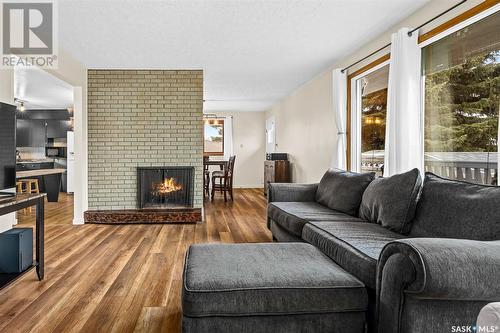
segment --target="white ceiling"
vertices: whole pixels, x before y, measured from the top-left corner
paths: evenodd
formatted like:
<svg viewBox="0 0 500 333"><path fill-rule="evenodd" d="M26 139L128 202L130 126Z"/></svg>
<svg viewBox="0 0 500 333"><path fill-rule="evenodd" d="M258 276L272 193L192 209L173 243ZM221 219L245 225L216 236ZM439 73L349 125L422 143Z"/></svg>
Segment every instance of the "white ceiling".
<svg viewBox="0 0 500 333"><path fill-rule="evenodd" d="M206 111L224 110L243 111L263 111L316 75L392 26L429 1L427 0L301 0L256 0L198 0L143 1L91 0L59 0L60 46L90 68L150 68L173 69L203 69L205 77L204 93Z"/></svg>
<svg viewBox="0 0 500 333"><path fill-rule="evenodd" d="M27 67L16 67L14 70L14 97L15 97L27 102L23 103L27 109L65 109L73 106L73 89L71 85L53 76L45 71L35 67L25 68Z"/></svg>

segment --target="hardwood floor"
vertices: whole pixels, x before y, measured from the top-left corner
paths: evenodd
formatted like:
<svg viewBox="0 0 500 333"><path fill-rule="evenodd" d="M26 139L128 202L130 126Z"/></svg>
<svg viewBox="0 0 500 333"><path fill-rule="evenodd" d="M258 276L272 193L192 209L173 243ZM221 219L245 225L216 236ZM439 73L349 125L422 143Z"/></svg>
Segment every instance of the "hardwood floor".
<svg viewBox="0 0 500 333"><path fill-rule="evenodd" d="M271 235L266 226L266 202L261 189L235 190L235 202L224 203L223 199L216 197L215 203L205 202L205 223L192 225L94 225L72 226L72 196L63 194L58 204L46 203L46 215L45 256L46 260L45 281L37 282L35 272L29 272L12 285L0 291L0 332L180 332L181 306L180 301L184 253L190 244L204 242L271 242ZM18 214L19 226L29 226L34 224L34 212Z"/></svg>

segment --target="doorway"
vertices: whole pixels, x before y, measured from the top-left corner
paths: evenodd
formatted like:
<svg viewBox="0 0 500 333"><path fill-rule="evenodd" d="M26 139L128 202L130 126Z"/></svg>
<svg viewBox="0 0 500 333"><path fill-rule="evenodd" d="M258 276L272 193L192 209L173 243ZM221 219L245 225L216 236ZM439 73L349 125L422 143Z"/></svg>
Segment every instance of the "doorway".
<svg viewBox="0 0 500 333"><path fill-rule="evenodd" d="M266 153L274 153L276 150L276 125L275 116L270 116L266 121Z"/></svg>
<svg viewBox="0 0 500 333"><path fill-rule="evenodd" d="M21 67L14 69L14 97L17 108L16 115L17 121L16 130L17 144L16 178L22 186L18 186L18 191L29 192L38 191L47 193L46 206L47 224L67 223L73 221L75 181L74 158L74 134L75 88L68 83L41 69L34 67L29 68ZM31 220L31 216L35 213L25 209L18 214L18 221L22 224ZM59 219L50 219L51 214L65 216ZM29 181L37 186L28 185Z"/></svg>

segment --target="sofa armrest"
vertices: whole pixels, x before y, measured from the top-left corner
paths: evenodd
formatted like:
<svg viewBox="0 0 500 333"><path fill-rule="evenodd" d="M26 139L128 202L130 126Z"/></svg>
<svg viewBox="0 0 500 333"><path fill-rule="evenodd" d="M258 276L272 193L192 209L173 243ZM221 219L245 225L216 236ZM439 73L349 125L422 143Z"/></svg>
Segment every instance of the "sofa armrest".
<svg viewBox="0 0 500 333"><path fill-rule="evenodd" d="M395 253L400 253L409 257L414 266L415 274L415 280L408 285L405 291L416 294L420 297L427 298L462 300L474 300L491 301L500 299L500 285L497 281L500 274L500 241L479 241L456 239L428 238L415 238L396 241L387 245L382 252L379 262L379 278L383 270L385 262Z"/></svg>
<svg viewBox="0 0 500 333"><path fill-rule="evenodd" d="M306 184L284 183L270 183L268 186L268 202L298 202L315 201L316 192L319 184Z"/></svg>
<svg viewBox="0 0 500 333"><path fill-rule="evenodd" d="M403 311L405 295L411 296L421 299L429 299L463 301L464 306L479 301L492 301L500 299L500 285L497 280L500 275L500 241L479 241L456 239L430 238L415 238L395 241L386 245L380 255L377 268L377 305L378 329L384 332L396 332L395 328L399 327L399 321L400 315Z"/></svg>

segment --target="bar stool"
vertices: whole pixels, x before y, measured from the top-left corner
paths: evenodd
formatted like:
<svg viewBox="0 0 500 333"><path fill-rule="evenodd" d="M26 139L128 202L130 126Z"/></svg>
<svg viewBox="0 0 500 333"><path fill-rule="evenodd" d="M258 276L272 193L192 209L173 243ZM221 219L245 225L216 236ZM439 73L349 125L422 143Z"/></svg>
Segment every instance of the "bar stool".
<svg viewBox="0 0 500 333"><path fill-rule="evenodd" d="M39 193L39 188L38 179L33 179L25 178L27 179L22 179L20 180L24 186L24 193Z"/></svg>
<svg viewBox="0 0 500 333"><path fill-rule="evenodd" d="M34 178L36 179L24 178L26 179L22 179L19 181L23 184L21 186L22 192L20 193L39 193L39 186L38 179ZM31 212L31 206L27 209L29 209L29 212ZM24 184L24 189L23 187Z"/></svg>
<svg viewBox="0 0 500 333"><path fill-rule="evenodd" d="M23 187L23 183L20 181L16 181L16 192L19 193L24 193Z"/></svg>

